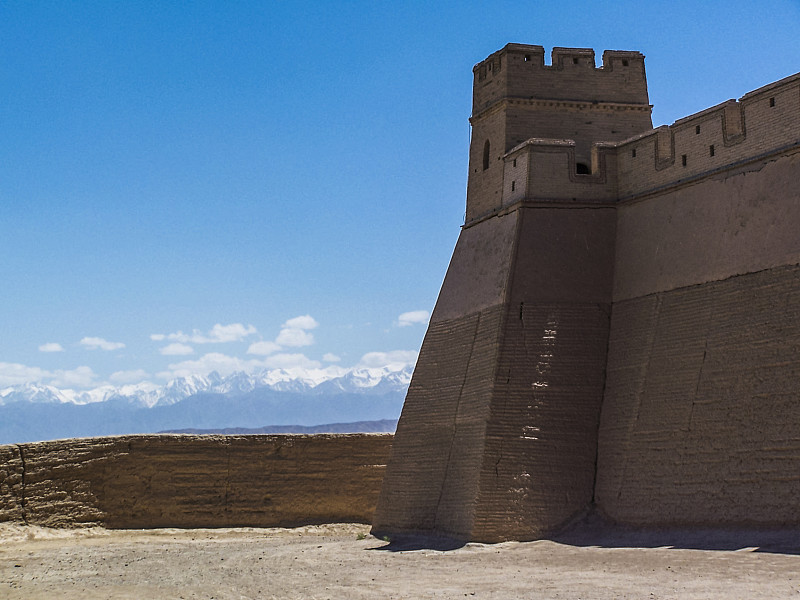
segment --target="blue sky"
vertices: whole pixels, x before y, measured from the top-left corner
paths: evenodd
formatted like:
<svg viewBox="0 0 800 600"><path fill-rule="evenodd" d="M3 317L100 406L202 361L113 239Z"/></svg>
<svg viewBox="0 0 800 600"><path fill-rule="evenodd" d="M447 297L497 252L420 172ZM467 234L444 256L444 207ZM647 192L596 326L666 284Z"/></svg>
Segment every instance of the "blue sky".
<svg viewBox="0 0 800 600"><path fill-rule="evenodd" d="M151 380L216 368L377 364L411 359L421 340L463 218L473 64L509 42L595 48L598 58L605 48L644 52L655 125L667 123L800 70L800 2L497 2L307 2L0 2L0 387L32 380L72 387Z"/></svg>

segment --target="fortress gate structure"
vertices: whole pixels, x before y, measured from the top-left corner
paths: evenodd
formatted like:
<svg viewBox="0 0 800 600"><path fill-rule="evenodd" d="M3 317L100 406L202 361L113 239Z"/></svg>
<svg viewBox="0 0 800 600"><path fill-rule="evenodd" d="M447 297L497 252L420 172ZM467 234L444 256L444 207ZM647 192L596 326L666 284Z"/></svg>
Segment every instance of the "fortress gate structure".
<svg viewBox="0 0 800 600"><path fill-rule="evenodd" d="M554 531L593 508L615 522L633 525L779 526L800 524L800 73L668 125L652 129L643 54L607 50L598 69L592 49L555 48L548 66L541 46L509 44L474 67L473 106L466 218L429 325L399 423L373 524L375 533L428 532L481 541L537 538Z"/></svg>

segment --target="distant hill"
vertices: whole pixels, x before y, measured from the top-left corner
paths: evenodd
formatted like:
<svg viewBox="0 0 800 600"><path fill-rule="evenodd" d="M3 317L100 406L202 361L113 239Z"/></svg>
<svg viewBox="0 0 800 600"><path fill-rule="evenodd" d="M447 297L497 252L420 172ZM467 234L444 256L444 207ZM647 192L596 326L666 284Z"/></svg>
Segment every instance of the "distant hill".
<svg viewBox="0 0 800 600"><path fill-rule="evenodd" d="M395 433L398 419L382 419L373 421L361 421L346 423L334 423L310 426L294 425L275 425L256 428L246 428L240 427L216 429L188 429L166 430L157 433L182 434L197 434L201 435L210 434L235 435L262 434L309 434L332 433Z"/></svg>

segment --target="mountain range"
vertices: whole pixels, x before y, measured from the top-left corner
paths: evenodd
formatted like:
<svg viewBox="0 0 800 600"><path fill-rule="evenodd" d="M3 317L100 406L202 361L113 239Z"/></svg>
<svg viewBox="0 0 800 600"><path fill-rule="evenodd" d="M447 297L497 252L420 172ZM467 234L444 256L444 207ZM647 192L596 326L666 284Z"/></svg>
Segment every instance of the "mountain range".
<svg viewBox="0 0 800 600"><path fill-rule="evenodd" d="M273 370L254 373L237 372L226 376L213 372L205 376L193 376L175 379L163 386L147 383L117 387L107 385L79 391L38 384L26 384L0 389L0 443L18 443L62 438L156 432L168 430L219 430L237 428L253 429L268 426L315 426L326 423L341 423L398 419L414 367L408 366L397 371L386 368L357 368L346 370L336 376L297 374L281 370Z"/></svg>

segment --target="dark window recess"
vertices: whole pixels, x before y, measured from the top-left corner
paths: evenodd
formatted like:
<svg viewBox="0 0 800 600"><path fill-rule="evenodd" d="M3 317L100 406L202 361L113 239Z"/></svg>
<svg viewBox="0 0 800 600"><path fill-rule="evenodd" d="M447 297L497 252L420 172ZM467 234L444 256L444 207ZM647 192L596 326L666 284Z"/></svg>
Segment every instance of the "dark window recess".
<svg viewBox="0 0 800 600"><path fill-rule="evenodd" d="M511 191L514 192L515 190L515 181L512 181L511 184Z"/></svg>
<svg viewBox="0 0 800 600"><path fill-rule="evenodd" d="M695 133L698 134L700 134L700 127L698 124L695 129Z"/></svg>
<svg viewBox="0 0 800 600"><path fill-rule="evenodd" d="M769 105L770 107L774 107L775 105L775 98L773 97L772 96L769 100Z"/></svg>
<svg viewBox="0 0 800 600"><path fill-rule="evenodd" d="M634 149L636 148L632 149L631 154L632 158L635 158L636 156L636 149Z"/></svg>
<svg viewBox="0 0 800 600"><path fill-rule="evenodd" d="M629 66L629 61L625 59L622 60L622 65L625 67Z"/></svg>
<svg viewBox="0 0 800 600"><path fill-rule="evenodd" d="M579 60L578 58L573 58L572 61L573 59L573 64L578 64Z"/></svg>
<svg viewBox="0 0 800 600"><path fill-rule="evenodd" d="M576 163L576 173L579 174L591 174L591 171L588 165L584 163L580 162Z"/></svg>
<svg viewBox="0 0 800 600"><path fill-rule="evenodd" d="M681 158L682 164L683 167L687 166L687 155L683 154Z"/></svg>
<svg viewBox="0 0 800 600"><path fill-rule="evenodd" d="M709 148L709 153L712 158L715 154L715 149L714 145L710 145Z"/></svg>
<svg viewBox="0 0 800 600"><path fill-rule="evenodd" d="M515 159L513 159L513 167L516 167L517 165L517 160Z"/></svg>
<svg viewBox="0 0 800 600"><path fill-rule="evenodd" d="M530 61L530 56L528 55L524 55L524 62L526 62Z"/></svg>
<svg viewBox="0 0 800 600"><path fill-rule="evenodd" d="M488 139L487 139L484 145L483 156L483 170L487 170L489 168L490 152L490 143Z"/></svg>

